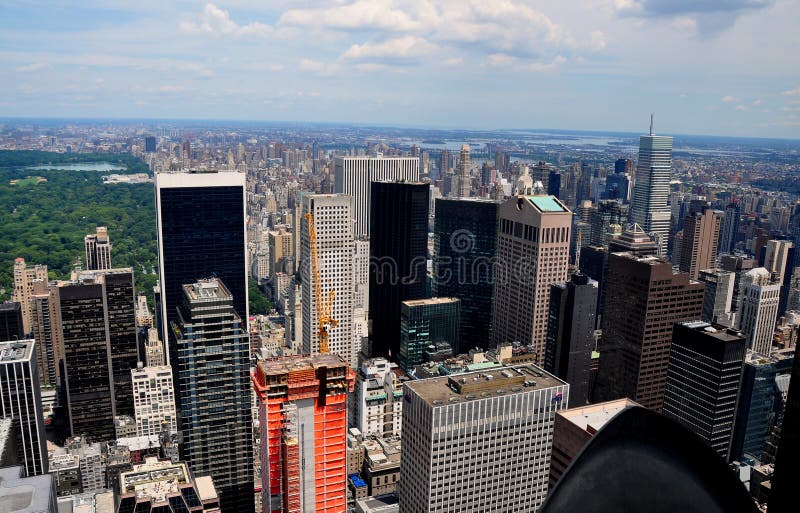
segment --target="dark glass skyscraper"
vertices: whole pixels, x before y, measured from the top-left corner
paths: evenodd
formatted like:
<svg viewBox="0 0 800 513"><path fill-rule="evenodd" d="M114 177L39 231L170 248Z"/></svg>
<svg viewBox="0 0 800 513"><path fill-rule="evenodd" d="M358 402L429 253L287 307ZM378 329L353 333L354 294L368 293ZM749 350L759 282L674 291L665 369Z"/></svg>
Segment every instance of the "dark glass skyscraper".
<svg viewBox="0 0 800 513"><path fill-rule="evenodd" d="M0 340L20 340L24 338L24 334L22 316L21 305L16 302L4 302L0 304Z"/></svg>
<svg viewBox="0 0 800 513"><path fill-rule="evenodd" d="M663 413L683 424L705 441L723 458L728 459L737 403L738 391L746 349L746 340L742 333L718 325L714 326L702 321L680 323L674 326L667 375Z"/></svg>
<svg viewBox="0 0 800 513"><path fill-rule="evenodd" d="M587 404L589 397L591 355L594 348L594 338L596 307L598 295L598 283L583 274L572 274L571 281L561 284L551 285L547 341L544 368L570 384L569 406L573 408Z"/></svg>
<svg viewBox="0 0 800 513"><path fill-rule="evenodd" d="M400 314L402 301L426 297L427 234L429 203L429 185L421 182L371 182L370 251L371 262L370 267L369 314L371 324L372 356L398 355L400 342Z"/></svg>
<svg viewBox="0 0 800 513"><path fill-rule="evenodd" d="M245 229L245 174L235 172L207 172L203 173L160 173L156 175L156 200L158 231L161 300L160 327L164 343L174 338L166 328L176 317L176 308L182 299L182 286L202 278L217 277L225 283L233 297L233 304L237 314L246 324L248 304Z"/></svg>
<svg viewBox="0 0 800 513"><path fill-rule="evenodd" d="M400 346L397 358L400 367L408 372L415 366L424 363L424 350L433 343L446 342L453 348L453 355L462 352L459 347L459 310L460 302L458 298L435 297L436 298L405 301L401 303L401 335Z"/></svg>
<svg viewBox="0 0 800 513"><path fill-rule="evenodd" d="M434 273L433 294L439 297L458 297L461 301L461 349L466 350L476 347L485 348L490 336L492 297L493 269L497 239L497 214L499 203L494 201L474 198L468 199L437 198L435 202L434 243Z"/></svg>
<svg viewBox="0 0 800 513"><path fill-rule="evenodd" d="M222 281L213 278L182 286L183 300L176 308L176 320L170 325L176 340L170 347L176 402L178 409L178 428L183 436L181 455L196 475L210 475L219 493L223 513L254 511L253 451L248 334L240 317L234 309L232 296Z"/></svg>

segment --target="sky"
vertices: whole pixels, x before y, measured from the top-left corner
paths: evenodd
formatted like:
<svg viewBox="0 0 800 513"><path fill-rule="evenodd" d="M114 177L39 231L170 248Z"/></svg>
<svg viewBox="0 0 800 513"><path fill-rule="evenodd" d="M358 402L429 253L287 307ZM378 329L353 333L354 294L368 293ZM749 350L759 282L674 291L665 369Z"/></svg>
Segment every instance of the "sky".
<svg viewBox="0 0 800 513"><path fill-rule="evenodd" d="M644 132L654 111L656 133L800 138L800 3L795 0L288 0L258 1L84 0L78 1L0 0L0 117L75 117L213 119L354 123L468 129L537 128Z"/></svg>

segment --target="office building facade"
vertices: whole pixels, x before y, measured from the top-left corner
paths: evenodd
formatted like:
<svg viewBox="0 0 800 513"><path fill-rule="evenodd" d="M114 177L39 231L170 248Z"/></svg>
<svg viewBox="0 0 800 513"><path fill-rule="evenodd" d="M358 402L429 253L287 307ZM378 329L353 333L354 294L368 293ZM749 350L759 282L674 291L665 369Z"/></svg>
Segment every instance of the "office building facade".
<svg viewBox="0 0 800 513"><path fill-rule="evenodd" d="M419 159L414 157L387 157L380 154L374 157L336 157L334 164L334 192L347 195L351 198L353 217L356 221L353 228L355 237L370 236L371 185L372 181L396 181L415 182L419 180Z"/></svg>
<svg viewBox="0 0 800 513"><path fill-rule="evenodd" d="M704 285L689 279L688 274L674 271L671 264L665 260L654 256L638 257L630 253L612 253L609 258L604 315L602 321L603 336L599 345L600 358L595 397L600 402L627 397L648 408L661 411L674 323L700 319L703 301Z"/></svg>
<svg viewBox="0 0 800 513"><path fill-rule="evenodd" d="M497 219L499 203L495 201L475 198L467 199L436 198L435 202L433 280L433 295L439 297L455 297L461 300L460 340L463 350L485 346L490 337L492 294L497 238Z"/></svg>
<svg viewBox="0 0 800 513"><path fill-rule="evenodd" d="M290 356L259 362L251 376L258 403L261 447L262 513L298 513L309 511L320 513L339 513L345 511L347 500L347 394L353 391L354 376L345 360L334 354L318 354L309 356Z"/></svg>
<svg viewBox="0 0 800 513"><path fill-rule="evenodd" d="M10 418L17 443L16 454L27 476L34 476L48 473L48 460L41 394L36 357L35 340L29 339L16 341L0 342L0 417Z"/></svg>
<svg viewBox="0 0 800 513"><path fill-rule="evenodd" d="M670 189L672 150L672 137L664 136L658 136L653 133L651 120L651 129L649 135L641 135L630 216L632 222L641 226L643 230L654 238L659 247L660 254L666 256L670 230L670 222L671 214L668 204Z"/></svg>
<svg viewBox="0 0 800 513"><path fill-rule="evenodd" d="M171 326L176 341L170 348L176 401L178 412L178 428L184 437L180 456L196 473L212 477L219 493L223 513L254 510L251 396L249 382L249 341L243 321L238 315L232 294L220 279L211 278L183 286L184 299L177 308L176 319Z"/></svg>
<svg viewBox="0 0 800 513"><path fill-rule="evenodd" d="M459 321L461 317L460 307L462 302L457 298L447 298L437 297L435 298L403 301L401 305L400 334L400 344L397 359L399 365L405 372L410 372L413 367L424 362L424 351L429 346L439 343L447 343L452 349L454 354L460 354L460 338Z"/></svg>
<svg viewBox="0 0 800 513"><path fill-rule="evenodd" d="M30 307L30 296L36 281L48 282L48 273L47 266L38 264L33 266L28 266L23 258L16 258L14 264L14 286L11 300L20 305L23 323L23 331L26 335L32 331L32 325Z"/></svg>
<svg viewBox="0 0 800 513"><path fill-rule="evenodd" d="M569 385L532 364L525 364L471 373L406 382L404 391L403 440L401 451L401 480L398 485L401 511L432 513L455 511L491 511L499 513L537 510L547 494L554 421L556 412L564 409L569 399Z"/></svg>
<svg viewBox="0 0 800 513"><path fill-rule="evenodd" d="M550 305L548 320L548 329L544 369L570 384L570 407L576 407L586 404L589 400L591 358L595 347L594 332L598 293L598 284L586 275L577 273L572 275L570 281L551 286Z"/></svg>
<svg viewBox="0 0 800 513"><path fill-rule="evenodd" d="M400 436L402 427L403 386L398 373L396 364L383 358L375 358L363 361L356 374L355 391L355 425L363 435L374 435L380 437Z"/></svg>
<svg viewBox="0 0 800 513"><path fill-rule="evenodd" d="M735 317L732 311L733 303L733 297L735 277L734 273L717 268L713 268L699 271L698 280L705 284L703 307L701 315L701 320L710 323L716 323L729 327L733 327L735 323Z"/></svg>
<svg viewBox="0 0 800 513"><path fill-rule="evenodd" d="M517 196L506 201L499 208L498 238L492 316L492 345L518 341L525 345L532 344L537 352L537 362L543 363L545 354L551 285L566 281L569 262L569 252L571 236L572 213L563 203L553 196Z"/></svg>
<svg viewBox="0 0 800 513"><path fill-rule="evenodd" d="M684 222L683 237L678 265L680 270L689 274L691 279L697 279L701 270L713 267L717 256L717 250L723 213L709 208L704 208L700 211L692 213L685 218Z"/></svg>
<svg viewBox="0 0 800 513"><path fill-rule="evenodd" d="M773 335L776 323L780 297L780 284L773 282L770 272L763 268L758 268L745 272L741 279L741 310L739 314L739 329L746 334L748 341L748 348L760 354L767 355L771 354Z"/></svg>
<svg viewBox="0 0 800 513"><path fill-rule="evenodd" d="M429 202L429 184L417 182L373 182L371 196L371 221L370 258L369 317L371 321L371 357L395 355L399 353L401 305L402 301L426 298L427 294L427 245Z"/></svg>
<svg viewBox="0 0 800 513"><path fill-rule="evenodd" d="M311 195L304 197L304 211L311 214L316 236L317 260L319 268L321 299L325 302L333 292L332 318L339 322L334 326L330 326L328 338L329 352L340 355L355 368L360 347L354 343L353 328L354 306L354 268L353 263L354 245L351 201L348 196L340 194L326 195ZM315 293L316 285L311 263L311 241L308 219L302 218L300 226L301 247L302 315L302 349L305 354L319 353L319 320L318 315L320 310Z"/></svg>
<svg viewBox="0 0 800 513"><path fill-rule="evenodd" d="M85 265L87 270L104 270L112 268L111 259L111 251L112 247L109 236L107 227L103 226L96 228L96 232L92 234L87 234L84 239L85 253Z"/></svg>
<svg viewBox="0 0 800 513"><path fill-rule="evenodd" d="M155 177L161 304L159 315L162 340L170 344L175 340L168 327L176 318L177 307L183 299L183 286L213 276L223 281L233 297L235 310L243 322L247 322L248 289L247 282L248 273L245 230L245 174L235 172L182 172L178 173L158 173Z"/></svg>
<svg viewBox="0 0 800 513"><path fill-rule="evenodd" d="M700 321L677 323L673 329L673 338L670 352L663 409L663 413L689 428L701 438L724 459L729 459L739 388L746 348L744 335L732 329Z"/></svg>
<svg viewBox="0 0 800 513"><path fill-rule="evenodd" d="M170 366L149 366L137 368L131 371L135 409L136 435L140 437L145 436L159 435L165 432L173 433L177 432L177 421L175 395L172 370Z"/></svg>

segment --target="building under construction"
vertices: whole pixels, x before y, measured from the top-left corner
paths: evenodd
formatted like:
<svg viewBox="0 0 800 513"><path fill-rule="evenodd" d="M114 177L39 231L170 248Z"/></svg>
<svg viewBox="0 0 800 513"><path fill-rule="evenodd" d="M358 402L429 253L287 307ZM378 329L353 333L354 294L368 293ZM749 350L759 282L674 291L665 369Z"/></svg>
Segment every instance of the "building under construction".
<svg viewBox="0 0 800 513"><path fill-rule="evenodd" d="M252 374L254 388L259 400L263 512L298 513L308 511L319 513L342 513L346 507L346 461L347 393L354 390L354 374L347 363L337 354L317 354L309 356L289 356L260 362Z"/></svg>

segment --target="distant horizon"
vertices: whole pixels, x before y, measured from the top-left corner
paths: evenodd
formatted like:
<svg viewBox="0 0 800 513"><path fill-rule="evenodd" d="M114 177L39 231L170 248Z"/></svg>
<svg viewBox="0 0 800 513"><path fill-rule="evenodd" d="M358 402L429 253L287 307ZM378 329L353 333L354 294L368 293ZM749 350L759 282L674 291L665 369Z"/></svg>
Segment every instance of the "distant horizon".
<svg viewBox="0 0 800 513"><path fill-rule="evenodd" d="M411 125L384 123L333 121L250 119L221 118L139 117L60 116L14 116L0 115L0 122L38 121L87 123L94 122L127 122L131 124L174 123L186 122L199 124L204 122L218 124L259 124L280 126L297 125L343 127L355 127L379 129L392 129L451 132L498 133L529 132L556 133L637 137L648 134L648 127L641 131L616 130L539 127L519 127L489 128L424 125ZM736 140L740 139L772 141L800 142L800 137L745 136L741 135L698 133L660 132L655 124L654 135L665 135L675 137L692 137Z"/></svg>

